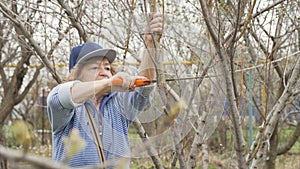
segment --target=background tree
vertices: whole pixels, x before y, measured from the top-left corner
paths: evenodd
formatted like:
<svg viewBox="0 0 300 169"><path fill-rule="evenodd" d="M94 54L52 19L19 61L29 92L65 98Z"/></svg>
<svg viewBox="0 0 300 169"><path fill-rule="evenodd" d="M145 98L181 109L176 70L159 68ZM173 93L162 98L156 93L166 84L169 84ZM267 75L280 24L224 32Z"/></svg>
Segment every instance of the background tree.
<svg viewBox="0 0 300 169"><path fill-rule="evenodd" d="M158 47L161 59L157 64L162 77L156 89L152 106L139 116L135 126L142 139L131 137L133 143L133 155L137 158L145 158L150 155L155 166L162 169L163 160L170 162L163 167L174 168L178 165L182 168L195 168L201 165L203 169L210 165L218 165L224 168L240 168L253 167L275 168L275 162L279 155L286 154L296 144L300 134L299 129L299 53L300 46L299 25L299 4L296 0L288 1L283 0L275 1L205 1L201 0L175 1L121 1L117 0L103 1L90 0L80 1L0 1L0 50L0 74L1 78L0 99L0 128L6 125L14 109L19 111L27 122L35 121L29 118L40 116L41 111L34 111L36 99L42 92L51 81L61 82L68 71L68 58L71 47L90 40L101 44L106 48L115 48L118 54L115 65L118 69L134 74L140 61L143 34L149 12L156 10L164 14L164 32ZM291 130L293 133L284 146L278 143L286 130ZM248 131L257 131L255 138ZM217 127L222 130L218 133L214 132ZM166 82L165 79L175 79L171 82ZM0 137L4 146L5 137ZM250 124L254 117L256 124ZM202 156L202 162L195 160ZM190 78L186 80L177 80L181 78ZM254 113L253 118L247 114ZM228 158L211 158L215 156ZM236 151L233 157L231 151ZM28 112L34 112L34 116Z"/></svg>

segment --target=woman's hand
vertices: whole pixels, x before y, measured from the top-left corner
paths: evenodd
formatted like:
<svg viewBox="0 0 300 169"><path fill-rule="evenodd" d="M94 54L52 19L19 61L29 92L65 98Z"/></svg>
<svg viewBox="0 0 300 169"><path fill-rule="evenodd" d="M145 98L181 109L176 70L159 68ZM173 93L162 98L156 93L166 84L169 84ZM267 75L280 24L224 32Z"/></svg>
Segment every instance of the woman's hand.
<svg viewBox="0 0 300 169"><path fill-rule="evenodd" d="M120 72L114 75L114 76L110 78L110 81L111 91L118 91L123 92L134 91L135 87L136 87L135 82L136 79L146 79L145 77L141 76L131 76L128 74L124 72Z"/></svg>
<svg viewBox="0 0 300 169"><path fill-rule="evenodd" d="M152 37L155 37L157 41L159 41L162 35L163 29L163 19L161 14L159 13L150 13L148 17L149 22L146 27L145 30L144 35L144 39L147 41L152 41Z"/></svg>

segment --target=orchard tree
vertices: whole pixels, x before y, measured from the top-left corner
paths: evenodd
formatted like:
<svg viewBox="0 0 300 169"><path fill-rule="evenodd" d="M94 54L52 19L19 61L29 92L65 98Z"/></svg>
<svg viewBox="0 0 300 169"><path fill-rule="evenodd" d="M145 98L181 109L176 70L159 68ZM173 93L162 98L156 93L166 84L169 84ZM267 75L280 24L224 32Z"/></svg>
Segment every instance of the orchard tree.
<svg viewBox="0 0 300 169"><path fill-rule="evenodd" d="M175 1L122 1L118 0L102 1L95 0L69 1L60 0L52 1L0 1L1 22L0 27L0 54L1 98L0 127L2 127L16 105L24 101L36 80L43 74L60 84L68 73L68 58L71 47L91 40L107 48L114 48L118 53L115 65L118 69L134 74L139 71L136 65L140 64L141 48L144 34L147 30L148 13L159 12L163 14L164 30L162 37L154 44L155 51L152 55L157 75L157 86L154 92L152 105L134 121L134 127L141 138L130 137L133 146L133 158L145 158L150 156L156 168L174 168L178 165L182 168L195 168L199 166L206 168L217 163L223 168L274 168L277 156L288 152L300 136L299 121L293 121L293 134L286 145L279 145L278 139L285 126L291 123L290 118L296 119L299 112L299 104L294 100L299 99L299 52L300 48L299 27L299 4L296 0L288 1L227 1L197 0ZM214 130L218 127L223 133L226 129L235 143L227 143L226 132L221 139L225 149L221 146L223 152L235 151L233 158L212 160L211 146L215 136ZM259 130L253 141L250 136L246 138L244 130ZM253 127L251 122L253 109L256 113L255 117L259 119ZM39 160L32 160L29 162L37 164ZM171 163L163 164L163 158ZM5 154L0 152L0 156L5 158ZM202 161L197 160L201 157Z"/></svg>

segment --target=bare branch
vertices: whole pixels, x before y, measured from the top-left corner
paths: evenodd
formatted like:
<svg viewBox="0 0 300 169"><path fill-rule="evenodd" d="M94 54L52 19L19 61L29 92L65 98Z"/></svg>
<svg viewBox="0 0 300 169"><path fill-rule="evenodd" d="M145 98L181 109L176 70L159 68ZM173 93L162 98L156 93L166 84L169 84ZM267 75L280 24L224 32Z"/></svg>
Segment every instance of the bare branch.
<svg viewBox="0 0 300 169"><path fill-rule="evenodd" d="M22 152L21 152L4 147L1 144L0 147L0 155L1 157L10 161L18 162L19 161L24 161L28 162L34 166L41 168L48 169L70 169L70 167L68 167L60 163L54 162L49 162L52 161L48 158L44 158L37 156L29 154L25 154Z"/></svg>
<svg viewBox="0 0 300 169"><path fill-rule="evenodd" d="M8 8L1 2L0 1L0 6L4 15L12 21L20 30L26 38L30 43L37 53L43 63L47 68L49 70L53 77L59 83L63 81L61 79L54 70L53 68L44 54L44 53L36 42L27 31L21 21L16 18L12 17L14 16Z"/></svg>
<svg viewBox="0 0 300 169"><path fill-rule="evenodd" d="M69 17L70 20L72 24L77 30L80 36L85 42L89 41L89 39L88 35L87 35L85 30L81 24L80 25L79 19L81 18L76 17L71 8L62 0L58 0L58 2L61 6L62 7L64 8L66 13ZM80 15L80 10L79 13Z"/></svg>

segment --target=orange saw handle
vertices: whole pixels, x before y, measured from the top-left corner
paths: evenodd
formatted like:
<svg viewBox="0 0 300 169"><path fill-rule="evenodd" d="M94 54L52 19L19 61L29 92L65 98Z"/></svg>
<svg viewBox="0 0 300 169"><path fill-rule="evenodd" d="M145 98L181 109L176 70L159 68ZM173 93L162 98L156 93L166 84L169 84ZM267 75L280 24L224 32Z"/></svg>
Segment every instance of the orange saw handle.
<svg viewBox="0 0 300 169"><path fill-rule="evenodd" d="M139 79L135 79L134 83L136 87L139 87L148 85L152 82L147 78L137 78ZM116 78L112 80L112 84L115 85L120 85L120 87L123 83L123 80L120 78Z"/></svg>

